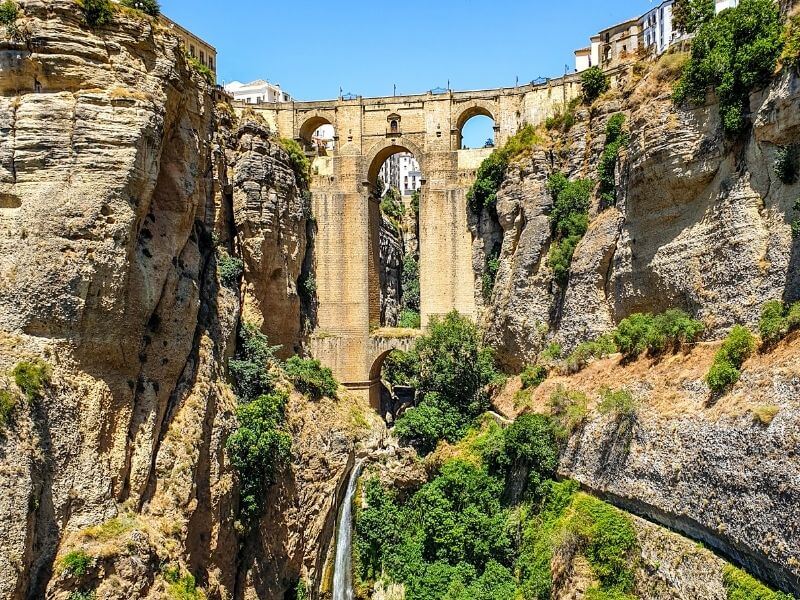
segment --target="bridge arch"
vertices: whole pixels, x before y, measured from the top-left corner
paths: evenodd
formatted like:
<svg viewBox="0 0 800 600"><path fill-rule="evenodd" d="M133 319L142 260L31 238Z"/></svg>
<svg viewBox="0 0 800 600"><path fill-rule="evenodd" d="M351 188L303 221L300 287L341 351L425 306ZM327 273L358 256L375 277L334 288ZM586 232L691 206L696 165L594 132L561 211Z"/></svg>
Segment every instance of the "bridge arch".
<svg viewBox="0 0 800 600"><path fill-rule="evenodd" d="M406 139L400 140L391 139L374 145L366 156L364 163L363 183L373 188L376 184L381 167L386 160L395 154L402 153L411 153L419 163L421 172L425 174L425 157L421 148L411 141Z"/></svg>
<svg viewBox="0 0 800 600"><path fill-rule="evenodd" d="M298 136L307 146L311 147L313 135L318 128L324 125L331 125L334 129L334 133L336 128L335 119L331 119L332 115L326 115L319 112L304 114L304 119L298 130Z"/></svg>
<svg viewBox="0 0 800 600"><path fill-rule="evenodd" d="M455 121L454 135L455 141L455 150L462 149L463 141L462 131L465 125L473 118L479 116L487 117L494 122L495 140L498 129L496 114L498 113L498 109L494 102L482 100L472 100L459 107L458 115Z"/></svg>

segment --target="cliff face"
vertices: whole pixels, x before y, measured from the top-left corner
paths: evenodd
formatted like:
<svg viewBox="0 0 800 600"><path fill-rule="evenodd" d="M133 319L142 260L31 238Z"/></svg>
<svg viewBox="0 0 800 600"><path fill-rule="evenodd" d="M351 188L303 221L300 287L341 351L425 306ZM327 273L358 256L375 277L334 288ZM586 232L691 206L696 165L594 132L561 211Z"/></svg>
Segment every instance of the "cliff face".
<svg viewBox="0 0 800 600"><path fill-rule="evenodd" d="M776 151L800 138L800 81L796 72L786 72L769 87L751 97L754 126L742 141L730 142L722 134L715 102L691 111L674 107L669 96L670 86L663 69L654 66L639 82L629 79L622 90L577 113L575 125L565 134L556 136L513 164L498 197L496 222L485 213L475 217L476 270L480 273L493 244L501 242L500 266L494 292L482 315L489 342L499 349L503 363L514 369L532 361L548 336L562 343L568 349L613 328L620 320L634 312L658 312L680 306L708 323L710 336L719 335L736 322L755 325L762 303L768 299L795 300L799 293L798 241L792 239L790 225L800 186L782 184L774 170ZM593 205L589 230L576 249L566 286L556 285L546 261L551 242L548 214L553 201L545 186L548 175L559 170L571 177L596 178L609 115L623 112L631 138L617 168L617 205L601 211L597 199Z"/></svg>
<svg viewBox="0 0 800 600"><path fill-rule="evenodd" d="M73 0L20 2L26 39L0 45L0 369L5 374L21 361L42 357L52 368L52 382L35 402L19 399L0 449L0 597L68 597L73 590L96 589L101 598L162 597L164 564L193 573L211 597L280 597L302 574L317 570L332 512L330 492L345 475L354 442L365 436L361 408L320 410L326 417L310 423L304 401L293 398L288 419L298 449L297 460L275 489L282 528L275 530L276 512L254 537L243 540L236 526L237 483L223 449L235 424L236 400L227 383L226 360L233 352L240 317L260 324L272 341L293 352L301 337L301 309L297 289L308 245L308 207L286 154L262 125L215 111L207 83L188 67L177 40L150 18L117 9L111 26L89 29ZM242 291L220 283L221 246L245 259ZM61 558L71 551L86 552L91 558L86 574L78 576L60 568ZM240 547L273 546L272 554L248 563ZM278 562L279 582L254 573L266 561ZM5 375L0 386L19 394Z"/></svg>

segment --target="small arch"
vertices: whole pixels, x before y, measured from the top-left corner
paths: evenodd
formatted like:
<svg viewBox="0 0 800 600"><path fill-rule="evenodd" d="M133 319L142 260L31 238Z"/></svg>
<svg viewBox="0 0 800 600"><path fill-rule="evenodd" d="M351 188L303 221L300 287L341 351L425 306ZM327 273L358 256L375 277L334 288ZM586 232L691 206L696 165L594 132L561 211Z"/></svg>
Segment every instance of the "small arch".
<svg viewBox="0 0 800 600"><path fill-rule="evenodd" d="M336 134L334 125L330 120L319 114L310 116L304 121L299 130L299 137L303 142L307 149L319 151L323 154L325 150L333 150L335 146ZM324 132L322 135L319 134L320 130Z"/></svg>
<svg viewBox="0 0 800 600"><path fill-rule="evenodd" d="M390 348L377 356L374 360L370 369L369 377L370 381L376 381L380 379L381 374L384 362L389 355L399 349L394 348Z"/></svg>
<svg viewBox="0 0 800 600"><path fill-rule="evenodd" d="M376 185L380 169L383 164L390 156L400 153L409 153L413 155L420 164L420 170L425 173L424 156L421 150L416 144L404 139L401 145L390 141L376 144L365 158L365 170L363 182L372 187Z"/></svg>
<svg viewBox="0 0 800 600"><path fill-rule="evenodd" d="M486 140L480 140L480 144L473 144L473 147L487 147L494 144L496 138L497 124L491 110L484 103L475 103L463 110L459 115L456 124L457 136L456 134L457 149L462 149L464 146L464 129L470 121L476 118L487 118L491 121L491 125L486 124L483 128L486 129ZM488 141L491 140L491 145Z"/></svg>

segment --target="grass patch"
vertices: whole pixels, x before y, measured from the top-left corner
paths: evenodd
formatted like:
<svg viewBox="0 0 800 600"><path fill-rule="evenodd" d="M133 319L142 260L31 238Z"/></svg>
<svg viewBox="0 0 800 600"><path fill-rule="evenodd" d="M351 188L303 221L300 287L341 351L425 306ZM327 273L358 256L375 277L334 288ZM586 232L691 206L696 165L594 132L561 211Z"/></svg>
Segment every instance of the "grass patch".
<svg viewBox="0 0 800 600"><path fill-rule="evenodd" d="M25 395L30 402L40 398L45 386L50 383L51 373L51 369L48 364L38 359L31 361L23 361L17 364L12 371L12 375L17 386Z"/></svg>
<svg viewBox="0 0 800 600"><path fill-rule="evenodd" d="M726 593L727 600L793 600L792 596L779 592L775 592L745 572L731 565L725 565L723 572L723 583Z"/></svg>
<svg viewBox="0 0 800 600"><path fill-rule="evenodd" d="M178 566L168 567L163 570L163 577L167 584L167 597L171 600L203 600L207 597L202 590L197 588L196 582L194 576L189 573L183 573Z"/></svg>
<svg viewBox="0 0 800 600"><path fill-rule="evenodd" d="M613 390L609 388L605 387L600 389L600 395L601 401L598 407L599 411L604 414L611 414L620 417L630 417L636 414L637 404L630 392L624 389Z"/></svg>
<svg viewBox="0 0 800 600"><path fill-rule="evenodd" d="M753 409L754 420L765 426L769 426L780 411L780 407L773 405L762 405Z"/></svg>
<svg viewBox="0 0 800 600"><path fill-rule="evenodd" d="M16 408L17 402L17 397L11 390L5 389L0 389L0 433L4 431L11 421L14 409Z"/></svg>
<svg viewBox="0 0 800 600"><path fill-rule="evenodd" d="M94 559L85 552L81 550L75 550L69 552L61 558L59 564L62 570L67 572L75 576L80 577L86 574L90 565Z"/></svg>
<svg viewBox="0 0 800 600"><path fill-rule="evenodd" d="M588 412L588 398L584 393L567 389L560 384L552 393L549 400L551 414L557 425L556 434L561 438L568 438L579 426L585 422Z"/></svg>
<svg viewBox="0 0 800 600"><path fill-rule="evenodd" d="M123 516L117 516L99 525L86 528L81 532L81 536L85 539L103 542L117 538L133 529L134 524L132 520Z"/></svg>

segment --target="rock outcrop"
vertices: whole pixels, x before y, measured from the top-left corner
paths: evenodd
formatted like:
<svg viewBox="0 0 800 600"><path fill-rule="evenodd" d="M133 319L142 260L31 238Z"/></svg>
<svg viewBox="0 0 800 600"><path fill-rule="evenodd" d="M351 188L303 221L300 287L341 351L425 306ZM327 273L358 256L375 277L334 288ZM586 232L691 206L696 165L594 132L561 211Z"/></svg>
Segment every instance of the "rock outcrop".
<svg viewBox="0 0 800 600"><path fill-rule="evenodd" d="M774 168L777 151L800 140L800 79L795 71L787 70L766 89L751 95L752 128L742 141L730 142L723 136L715 102L692 110L677 107L670 101L667 68L656 64L638 83L631 81L589 109L578 108L575 125L565 134L558 134L512 164L498 196L496 221L485 212L474 217L475 263L479 275L493 243L502 240L500 267L491 300L484 305L483 318L487 340L499 350L501 360L513 370L533 361L547 340L556 340L568 349L613 328L621 319L635 312L659 312L672 307L683 308L708 323L710 336L718 336L736 323L755 325L763 302L769 299L795 300L800 295L797 240L792 238L790 225L800 186L781 183ZM557 170L576 177L597 179L597 166L604 147L606 120L616 112L624 113L631 138L617 165L617 206L602 210L598 199L591 207L589 230L576 249L568 282L563 288L555 283L546 259L552 241L547 215L553 202L545 186L547 176Z"/></svg>

